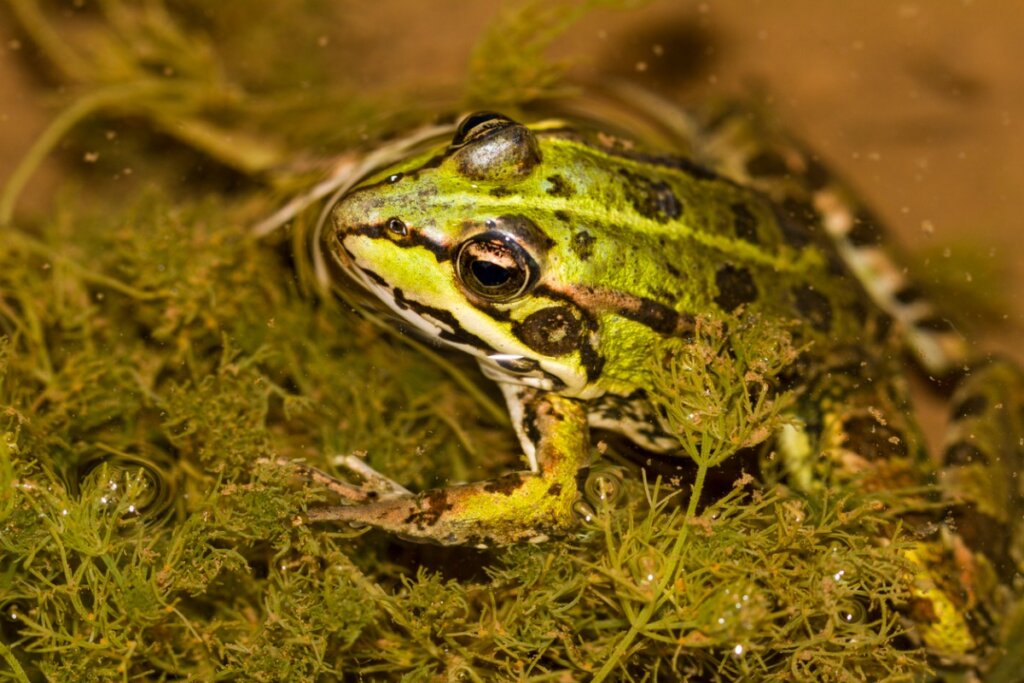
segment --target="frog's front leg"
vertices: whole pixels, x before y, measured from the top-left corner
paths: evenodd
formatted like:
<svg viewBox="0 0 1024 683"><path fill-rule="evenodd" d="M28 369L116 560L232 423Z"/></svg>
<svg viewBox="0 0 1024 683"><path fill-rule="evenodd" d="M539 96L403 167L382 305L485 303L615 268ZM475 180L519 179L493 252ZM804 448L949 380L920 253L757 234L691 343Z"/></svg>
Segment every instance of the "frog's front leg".
<svg viewBox="0 0 1024 683"><path fill-rule="evenodd" d="M590 449L586 410L583 403L557 395L524 388L507 393L510 402L517 397L517 431L533 450L531 465L536 462L536 471L515 472L489 481L428 490L418 494L400 495L370 502L309 510L309 521L341 521L377 527L411 539L435 542L447 545L498 545L524 541L542 541L551 533L565 532L575 525L573 507L579 496L578 474L588 463Z"/></svg>

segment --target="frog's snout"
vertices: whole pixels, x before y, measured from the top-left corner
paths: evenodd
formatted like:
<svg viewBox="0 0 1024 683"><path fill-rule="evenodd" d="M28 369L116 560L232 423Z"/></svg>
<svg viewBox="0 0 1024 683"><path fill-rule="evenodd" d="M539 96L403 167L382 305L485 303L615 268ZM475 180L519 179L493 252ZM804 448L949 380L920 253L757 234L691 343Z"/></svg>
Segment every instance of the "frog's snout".
<svg viewBox="0 0 1024 683"><path fill-rule="evenodd" d="M351 194L341 198L332 209L330 219L332 227L331 231L336 239L340 240L355 230L359 224L366 222L365 210L358 206L359 202Z"/></svg>

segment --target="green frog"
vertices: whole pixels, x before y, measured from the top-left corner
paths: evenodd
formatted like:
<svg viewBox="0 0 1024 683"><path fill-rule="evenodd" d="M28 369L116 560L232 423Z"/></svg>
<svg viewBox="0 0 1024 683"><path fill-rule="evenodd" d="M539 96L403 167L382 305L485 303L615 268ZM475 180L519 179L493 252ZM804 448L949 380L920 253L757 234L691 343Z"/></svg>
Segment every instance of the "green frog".
<svg viewBox="0 0 1024 683"><path fill-rule="evenodd" d="M970 532L992 547L999 573L1011 575L1023 564L1017 534L1006 531L1010 514L1020 517L1022 488L1010 471L1021 462L1023 380L1018 369L1005 361L970 363L963 338L894 264L879 221L812 156L761 117L727 108L695 118L683 154L665 154L595 125L556 117L523 122L489 111L465 116L448 138L372 174L346 192L332 209L323 247L344 271L425 337L475 357L486 376L499 384L524 453L525 469L490 481L461 484L412 494L350 458L347 464L372 486L334 485L348 504L311 511L310 518L370 525L419 541L480 546L542 541L576 527L594 428L618 432L650 452L673 454L680 448L664 416L652 406L652 357L666 339L692 340L698 319L779 321L803 350L785 381L796 397L784 427L771 437L794 487L808 492L838 477L871 475L882 486L897 486L898 473L926 466L927 454L910 409L902 351L908 348L927 371L942 376L971 364L952 400L952 425L941 472ZM964 616L971 587L949 590L924 556L930 553L956 554L955 542L922 546L910 558L922 567L915 594L928 614L920 635L931 649L953 658L969 656L976 643ZM948 562L965 573L974 556Z"/></svg>

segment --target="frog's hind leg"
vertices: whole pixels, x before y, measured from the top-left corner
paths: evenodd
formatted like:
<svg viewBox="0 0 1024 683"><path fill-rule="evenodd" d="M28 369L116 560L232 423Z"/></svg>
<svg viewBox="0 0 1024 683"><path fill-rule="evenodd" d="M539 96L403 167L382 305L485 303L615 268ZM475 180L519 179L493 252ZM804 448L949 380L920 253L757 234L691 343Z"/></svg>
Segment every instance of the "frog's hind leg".
<svg viewBox="0 0 1024 683"><path fill-rule="evenodd" d="M933 585L943 585L944 599L922 593L916 599L930 606L926 613L934 613L943 600L955 605L956 614L966 617L959 637L939 620L919 623L918 630L929 650L945 655L937 660L940 669L967 663L979 680L1018 680L1024 665L1024 653L1018 645L1024 628L1024 590L1020 578L1024 570L1024 391L1024 371L1003 359L991 359L971 367L954 393L940 479L941 491L949 506L939 538L920 546L931 554L922 565L922 573Z"/></svg>
<svg viewBox="0 0 1024 683"><path fill-rule="evenodd" d="M765 193L779 206L783 220L801 223L802 231L824 248L834 248L840 259L861 284L875 304L891 316L917 361L933 376L942 377L963 366L968 355L965 341L939 309L906 274L899 251L881 222L844 182L828 169L815 154L784 131L770 114L750 103L726 102L698 116L705 129L696 146L701 161L734 180Z"/></svg>
<svg viewBox="0 0 1024 683"><path fill-rule="evenodd" d="M806 397L809 405L801 412L808 416L803 452L812 454L813 476L793 477L793 454L784 438L779 445L790 471L790 478L812 501L819 499L824 488L847 493L873 493L901 510L903 525L912 532L902 536L904 547L902 553L911 571L908 584L909 600L900 606L909 639L925 648L931 661L968 666L975 660L980 640L971 625L975 622L958 575L956 544L940 522L944 512L928 491L936 469L926 455L904 387L886 361L850 348L811 380ZM801 443L791 435L788 443Z"/></svg>
<svg viewBox="0 0 1024 683"><path fill-rule="evenodd" d="M925 370L938 377L947 375L964 365L968 352L965 340L952 323L909 277L893 256L896 250L873 213L853 200L850 192L836 180L813 194L813 204L820 213L825 230L832 238L841 257L877 305L893 317L908 347Z"/></svg>
<svg viewBox="0 0 1024 683"><path fill-rule="evenodd" d="M953 397L941 472L942 491L953 504L952 512L958 533L970 547L983 551L1004 581L1010 581L1017 572L1024 573L1024 430L1024 372L1014 364L1002 359L992 359L971 368L958 386Z"/></svg>
<svg viewBox="0 0 1024 683"><path fill-rule="evenodd" d="M909 400L907 386L891 366L892 360L879 359L867 349L849 347L834 350L828 359L819 359L820 364L813 376L807 377L807 386L796 412L801 419L786 426L779 436L778 446L789 484L816 500L825 488L834 487L859 490L890 490L920 485L928 470L927 458Z"/></svg>

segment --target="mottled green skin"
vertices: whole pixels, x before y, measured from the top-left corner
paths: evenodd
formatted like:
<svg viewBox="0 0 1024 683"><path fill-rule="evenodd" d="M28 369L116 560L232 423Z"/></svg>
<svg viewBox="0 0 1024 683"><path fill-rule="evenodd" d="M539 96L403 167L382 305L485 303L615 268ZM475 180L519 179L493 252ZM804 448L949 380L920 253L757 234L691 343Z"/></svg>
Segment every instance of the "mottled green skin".
<svg viewBox="0 0 1024 683"><path fill-rule="evenodd" d="M865 316L871 306L859 284L848 274L819 228L785 216L760 194L710 172L644 156L613 141L585 140L580 134L542 125L536 135L540 161L526 173L472 179L461 172L459 154L446 154L446 144L389 169L350 193L334 210L334 222L343 232L345 246L359 267L371 270L408 299L451 312L464 330L485 341L494 352L537 358L544 369L562 379L564 387L551 387L568 397L592 399L608 392L623 396L649 387L650 348L664 335L685 334L694 315L726 316L740 312L792 322L794 335L802 342L812 341L814 355L829 355L833 346L878 342L867 338ZM485 303L459 285L451 253L466 237L484 230L487 220L524 216L541 233L523 240L542 270L537 285L529 294L508 303ZM532 313L555 306L567 306L587 331L568 353L544 353L546 348L528 345L512 331ZM408 227L408 236L392 241L381 226L395 216ZM396 183L385 180L393 174L404 174Z"/></svg>
<svg viewBox="0 0 1024 683"><path fill-rule="evenodd" d="M472 115L452 139L378 173L348 192L334 208L325 246L341 267L427 337L477 356L486 374L500 383L530 469L490 481L409 494L395 485L376 499L346 484L334 487L352 503L310 517L370 524L415 539L472 546L540 540L573 527L581 495L579 479L590 458L590 427L618 430L645 448L676 453L678 445L650 404L652 351L666 337L690 341L697 315L726 322L767 321L785 326L803 352L784 380L799 398L775 443L793 486L812 496L844 478L874 489L916 485L929 476L900 370L901 338L907 340L927 367L963 366L962 342L887 258L878 225L844 188L783 137L761 144L750 116L736 116L708 128L707 161L712 171L687 159L655 156L607 135L585 133L557 120L524 126L495 115ZM974 666L995 640L984 624L998 624L1013 572L1024 568L1024 536L1001 511L1024 509L1024 490L1009 473L1024 461L1023 374L1009 363L979 367L956 393L946 463L947 494L968 540L991 548L1003 585L973 579L994 565L984 555L967 552L959 535L919 542L905 556L915 567L913 636L944 664Z"/></svg>

